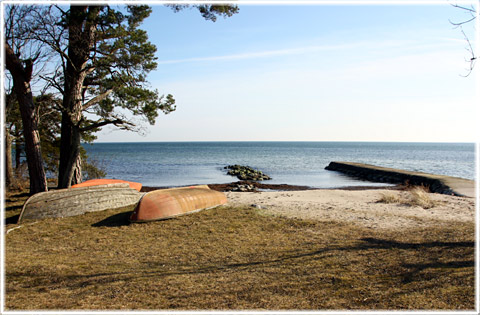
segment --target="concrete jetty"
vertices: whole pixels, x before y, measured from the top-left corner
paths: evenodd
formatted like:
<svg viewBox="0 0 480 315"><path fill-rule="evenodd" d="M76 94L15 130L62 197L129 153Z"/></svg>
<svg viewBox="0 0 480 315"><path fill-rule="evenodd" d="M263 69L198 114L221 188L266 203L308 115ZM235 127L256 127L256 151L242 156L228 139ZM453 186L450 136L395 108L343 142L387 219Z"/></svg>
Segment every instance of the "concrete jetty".
<svg viewBox="0 0 480 315"><path fill-rule="evenodd" d="M475 197L475 181L462 178L418 172L389 168L366 164L350 162L332 162L324 169L340 172L350 176L365 180L397 184L422 185L429 188L431 192L458 196Z"/></svg>

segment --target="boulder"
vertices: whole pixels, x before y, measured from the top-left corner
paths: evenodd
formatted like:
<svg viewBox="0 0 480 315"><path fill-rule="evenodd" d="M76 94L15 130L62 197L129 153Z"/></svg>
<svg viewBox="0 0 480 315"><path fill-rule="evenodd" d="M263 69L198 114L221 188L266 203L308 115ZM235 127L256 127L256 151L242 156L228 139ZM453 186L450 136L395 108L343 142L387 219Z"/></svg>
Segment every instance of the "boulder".
<svg viewBox="0 0 480 315"><path fill-rule="evenodd" d="M232 184L227 187L226 191L243 192L255 192L257 191L255 186L250 184L246 184L234 183L236 184Z"/></svg>
<svg viewBox="0 0 480 315"><path fill-rule="evenodd" d="M249 180L256 181L269 180L272 178L271 177L263 173L262 171L256 170L248 166L243 166L235 164L236 165L229 165L225 167L224 168L224 169L228 169L227 175L236 176L238 179L243 180Z"/></svg>

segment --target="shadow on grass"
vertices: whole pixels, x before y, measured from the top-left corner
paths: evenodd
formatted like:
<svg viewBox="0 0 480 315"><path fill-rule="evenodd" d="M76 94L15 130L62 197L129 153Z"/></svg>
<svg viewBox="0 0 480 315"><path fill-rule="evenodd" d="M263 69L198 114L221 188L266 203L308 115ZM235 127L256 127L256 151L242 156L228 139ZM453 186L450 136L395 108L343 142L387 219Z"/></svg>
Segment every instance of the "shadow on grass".
<svg viewBox="0 0 480 315"><path fill-rule="evenodd" d="M440 247L446 250L450 249L471 247L473 251L474 247L474 242L441 242L407 243L371 238L363 238L364 243L356 246L334 247L326 247L315 250L284 255L276 253L277 257L271 257L271 259L259 260L252 259L244 262L228 263L220 261L207 265L200 266L171 262L145 261L141 267L130 271L95 273L62 277L56 275L18 272L8 273L6 277L22 277L41 278L33 287L40 285L50 285L70 281L69 287L83 287L100 283L105 284L121 281L130 281L136 279L154 277L158 278L174 276L206 274L218 272L232 272L236 270L243 270L260 266L269 266L280 265L286 268L307 262L309 260L321 260L323 254L336 251L340 252L345 251L349 252L380 249L406 249L418 256L420 251L424 248ZM443 262L436 261L432 262L432 258L425 256L424 261L419 263L401 263L395 266L389 266L398 271L398 267L406 268L401 273L384 271L389 277L401 279L401 283L405 284L417 281L421 282L426 277L434 277L438 276L439 269L443 271L468 267L474 268L473 252L472 254L464 253L461 257L468 258L472 255L472 260L458 260ZM112 216L92 225L98 227L104 226L111 227L129 225L128 219L131 212L124 212ZM428 275L420 275L421 272L428 269ZM452 258L453 253L444 257ZM333 275L332 282L337 279Z"/></svg>
<svg viewBox="0 0 480 315"><path fill-rule="evenodd" d="M402 249L418 249L422 248L445 247L454 248L461 247L474 247L474 242L438 242L416 243L404 243L395 241L387 240L372 238L362 238L361 240L374 245L374 248L391 249L395 248Z"/></svg>
<svg viewBox="0 0 480 315"><path fill-rule="evenodd" d="M433 263L415 264L403 264L402 266L411 270L402 274L401 275L402 279L402 283L409 283L415 281L421 281L421 279L416 279L419 278L418 274L423 271L427 269L438 269L442 270L451 269L455 269L469 267L474 267L474 260L468 260L466 261L453 261L444 263L438 262Z"/></svg>
<svg viewBox="0 0 480 315"><path fill-rule="evenodd" d="M23 208L23 204L19 205L9 206L4 208L6 212L17 211L22 209Z"/></svg>
<svg viewBox="0 0 480 315"><path fill-rule="evenodd" d="M19 217L19 215L14 215L5 219L5 225L12 224L17 224Z"/></svg>
<svg viewBox="0 0 480 315"><path fill-rule="evenodd" d="M464 268L469 267L474 268L474 259L470 260L439 262L440 261L410 264L406 263L401 264L401 266L408 270L397 275L402 279L401 282L405 284L417 281L422 281L422 278L435 277L438 270L444 270ZM442 250L454 250L460 248L469 248L474 249L474 242L437 242L439 241L420 243L406 243L389 240L378 239L374 238L363 238L362 240L374 246L370 248L387 249L398 249L416 251L420 250L422 251L427 250L430 248L442 248ZM420 274L428 269L428 273Z"/></svg>
<svg viewBox="0 0 480 315"><path fill-rule="evenodd" d="M16 200L13 198L18 198L29 197L30 195L30 193L26 192L21 192L14 194L10 195L10 197L5 199L6 202L11 202Z"/></svg>
<svg viewBox="0 0 480 315"><path fill-rule="evenodd" d="M96 223L92 224L92 227L117 227L130 225L129 218L132 212L133 211L126 211L128 212L124 212L117 214L113 215L103 220Z"/></svg>

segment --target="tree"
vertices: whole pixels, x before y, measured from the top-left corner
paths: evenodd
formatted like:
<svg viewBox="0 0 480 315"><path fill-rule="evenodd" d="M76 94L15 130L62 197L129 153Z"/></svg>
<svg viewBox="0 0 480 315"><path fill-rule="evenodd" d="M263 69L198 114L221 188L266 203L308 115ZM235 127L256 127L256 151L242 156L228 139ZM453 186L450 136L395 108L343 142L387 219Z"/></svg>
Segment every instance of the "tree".
<svg viewBox="0 0 480 315"><path fill-rule="evenodd" d="M17 109L16 103L16 99L13 93L10 92L5 95L4 118L5 116L5 148L4 146L5 154L5 184L8 189L13 189L17 188L17 183L15 175L14 176L12 157L12 133L15 128L15 124L20 120L20 115Z"/></svg>
<svg viewBox="0 0 480 315"><path fill-rule="evenodd" d="M187 8L196 8L206 20L211 20L209 21L216 22L217 16L230 17L234 14L239 12L238 6L232 5L224 5L218 4L212 5L206 4L194 5L175 4L167 5L171 7L176 13Z"/></svg>
<svg viewBox="0 0 480 315"><path fill-rule="evenodd" d="M31 83L35 63L44 60L47 58L44 48L32 40L31 33L38 25L35 20L30 19L32 10L39 9L34 6L15 6L11 5L6 7L5 28L5 56L6 68L10 72L13 82L13 88L18 102L22 120L26 154L30 180L30 193L32 194L47 190L47 183L45 174L40 146L40 139L38 131L38 120L36 107L33 101L33 97ZM5 142L8 144L9 139Z"/></svg>
<svg viewBox="0 0 480 315"><path fill-rule="evenodd" d="M37 109L38 125L43 160L46 173L51 175L58 174L60 138L60 128L61 114L58 108L62 100L49 93L42 93L34 97L34 102ZM21 186L19 181L20 175L17 170L21 166L20 159L24 145L23 137L18 137L18 131L22 129L22 123L18 106L14 93L7 93L5 99L5 105L4 109L5 117L5 168L6 172L5 181L7 189L16 189ZM106 176L106 172L97 166L95 161L90 161L86 151L82 146L80 156L85 168L81 175L80 173L81 181L85 178L100 178ZM92 132L87 132L82 135L82 142L90 143L96 139ZM12 145L15 141L16 162L17 174L13 171L12 150Z"/></svg>
<svg viewBox="0 0 480 315"><path fill-rule="evenodd" d="M15 189L19 187L18 179L20 178L21 162L22 153L24 152L23 127L18 103L14 92L9 88L5 87L6 91L4 107L5 145L5 164L7 189ZM12 151L15 147L15 163L13 163ZM15 169L13 169L13 164L15 164Z"/></svg>
<svg viewBox="0 0 480 315"><path fill-rule="evenodd" d="M469 54L469 58L465 60L468 64L467 74L464 76L469 76L473 70L475 63L477 59L477 56L468 36L466 34L463 28L465 25L469 24L475 20L477 16L477 11L472 4L470 7L453 4L453 7L463 10L468 14L468 18L462 21L454 22L450 20L450 22L455 28L459 28L464 37L467 44L466 50L467 50Z"/></svg>
<svg viewBox="0 0 480 315"><path fill-rule="evenodd" d="M146 74L156 68L155 57L155 46L148 42L146 32L138 28L140 24L150 13L151 9L146 6L127 6L127 15L106 6L73 6L64 14L61 22L68 31L68 54L61 54L64 70L63 81L63 91L59 177L58 187L67 187L71 185L79 161L81 133L94 130L109 124L125 129L132 129L134 124L126 118L115 111L115 107L127 109L134 115L141 115L153 124L160 110L167 114L175 109L172 95L159 96L158 91L149 89L146 85ZM95 120L87 119L83 114L86 110L100 118Z"/></svg>
<svg viewBox="0 0 480 315"><path fill-rule="evenodd" d="M71 6L67 11L62 11L60 23L68 32L66 43L67 50L56 43L62 43L62 38L50 39L51 44L61 57L63 73L52 85L63 88L59 178L58 183L59 187L67 187L71 185L79 163L81 134L88 131L95 131L104 126L111 124L125 130L135 130L137 124L121 112L125 110L134 116L140 116L147 120L150 124L154 124L159 111L167 114L175 110L175 101L172 95L160 95L158 91L150 88L146 80L147 74L157 68L155 55L156 47L148 41L147 33L139 27L144 19L150 15L152 8L142 5L127 5L124 13L109 6ZM204 17L213 21L216 14L229 16L238 10L225 9L231 6L207 6L203 5L198 8ZM97 119L87 118L86 114L94 115ZM182 8L176 7L176 12Z"/></svg>
<svg viewBox="0 0 480 315"><path fill-rule="evenodd" d="M34 97L34 101L38 109L38 115L39 121L38 125L42 150L42 155L44 162L44 166L47 173L54 174L58 172L59 149L60 137L60 120L61 116L58 109L62 99L59 99L50 93L43 93Z"/></svg>
<svg viewBox="0 0 480 315"><path fill-rule="evenodd" d="M151 14L151 8L143 5L128 5L122 10L115 9L108 5L72 5L67 9L57 6L48 6L48 9L40 14L35 11L31 11L37 23L43 26L31 33L35 40L47 45L56 55L58 62L49 76L40 76L63 97L59 108L61 115L61 131L58 188L68 187L76 181L75 174L81 174L80 165L81 140L83 135L97 131L104 126L111 125L128 130L137 130L138 125L132 117L139 116L149 123L154 124L159 112L167 114L175 110L175 101L172 95L160 95L157 90L150 88L146 79L148 73L156 69L157 65L155 55L156 47L148 41L147 33L140 28L141 23ZM238 11L237 6L219 5L195 5L205 19L215 21L217 16L230 16ZM176 11L189 7L188 5L171 6Z"/></svg>

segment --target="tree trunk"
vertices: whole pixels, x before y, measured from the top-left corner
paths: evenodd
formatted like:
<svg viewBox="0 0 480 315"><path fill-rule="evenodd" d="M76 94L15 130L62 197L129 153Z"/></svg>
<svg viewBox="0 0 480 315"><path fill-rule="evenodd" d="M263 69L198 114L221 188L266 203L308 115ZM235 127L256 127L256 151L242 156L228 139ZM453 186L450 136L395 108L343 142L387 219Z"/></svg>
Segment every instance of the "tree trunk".
<svg viewBox="0 0 480 315"><path fill-rule="evenodd" d="M46 175L44 169L43 160L41 152L40 141L35 115L35 111L30 109L34 107L32 95L30 91L30 97L28 97L23 101L19 101L21 110L23 126L24 126L25 148L30 181L30 193L33 194L40 192L47 191L47 184Z"/></svg>
<svg viewBox="0 0 480 315"><path fill-rule="evenodd" d="M18 179L20 176L21 156L23 148L22 149L22 144L20 140L20 130L16 124L15 126L15 130L14 134L15 140L15 172Z"/></svg>
<svg viewBox="0 0 480 315"><path fill-rule="evenodd" d="M69 188L72 184L76 167L77 161L80 155L80 132L78 126L74 126L68 114L64 113L62 116L61 137L59 169L58 188Z"/></svg>
<svg viewBox="0 0 480 315"><path fill-rule="evenodd" d="M63 188L70 187L74 178L76 167L80 154L80 143L81 139L80 126L82 118L83 106L82 92L83 84L88 72L87 65L89 58L91 49L95 41L96 19L100 11L101 6L87 6L71 5L70 10L70 17L68 27L69 36L68 43L68 59L65 76L63 106L62 119L60 157L58 187Z"/></svg>
<svg viewBox="0 0 480 315"><path fill-rule="evenodd" d="M4 105L5 128L4 133L5 131L5 183L7 189L14 189L18 187L16 178L15 178L13 169L12 152L12 139L11 132L13 127L14 129L14 124L8 124L8 118L12 112L13 107L16 106L16 98L13 92L5 94L5 107Z"/></svg>
<svg viewBox="0 0 480 315"><path fill-rule="evenodd" d="M13 170L12 159L12 143L11 136L9 131L6 127L5 130L5 182L7 189L11 189L16 187L16 182Z"/></svg>
<svg viewBox="0 0 480 315"><path fill-rule="evenodd" d="M78 184L82 182L83 181L82 170L82 159L80 155L77 158L75 165L74 176L73 174L72 184Z"/></svg>
<svg viewBox="0 0 480 315"><path fill-rule="evenodd" d="M41 153L39 132L38 134L37 118L30 83L33 64L27 64L25 68L22 63L14 53L8 43L5 43L5 54L6 66L12 76L14 83L14 87L21 114L24 132L25 142L25 148L30 180L30 193L34 194L38 192L47 191L47 182Z"/></svg>

